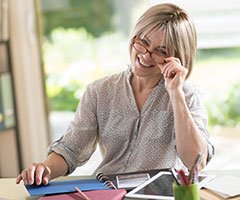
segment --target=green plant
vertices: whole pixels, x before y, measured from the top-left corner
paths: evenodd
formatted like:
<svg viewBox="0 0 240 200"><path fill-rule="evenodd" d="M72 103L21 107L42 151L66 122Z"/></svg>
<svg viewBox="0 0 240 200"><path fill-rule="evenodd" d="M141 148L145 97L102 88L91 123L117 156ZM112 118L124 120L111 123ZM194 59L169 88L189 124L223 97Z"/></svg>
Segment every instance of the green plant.
<svg viewBox="0 0 240 200"><path fill-rule="evenodd" d="M85 27L88 32L95 36L99 36L104 33L114 29L112 19L114 12L113 8L114 6L114 1L108 0L95 1L77 0L58 1L60 2L56 4L54 1L45 0L41 0L42 6L42 16L43 28L45 36L49 36L52 30L59 27L68 28L72 28Z"/></svg>
<svg viewBox="0 0 240 200"><path fill-rule="evenodd" d="M51 110L60 111L66 110L75 111L79 102L80 98L80 92L82 87L81 87L79 83L75 81L72 81L67 84L68 85L52 84L47 84L47 94L49 98L50 106L50 108Z"/></svg>
<svg viewBox="0 0 240 200"><path fill-rule="evenodd" d="M198 49L197 54L197 62L200 64L204 64L209 63L213 64L214 63L227 63L235 61L240 61L240 57L239 56L240 52L240 48L238 47L234 47L236 48L228 48L210 49Z"/></svg>
<svg viewBox="0 0 240 200"><path fill-rule="evenodd" d="M207 106L209 117L209 124L212 126L220 125L221 126L236 126L240 125L240 82L233 85L227 95L225 99L219 99L215 98L208 103Z"/></svg>
<svg viewBox="0 0 240 200"><path fill-rule="evenodd" d="M109 33L98 38L95 38L83 28L75 29L69 29L57 28L51 32L51 40L45 40L43 47L43 52L44 68L47 75L46 82L47 95L49 98L50 109L59 111L68 110L75 110L79 101L79 99L87 84L99 78L116 72L123 68L127 68L126 64L128 64L128 44L125 37L123 35L114 33ZM110 44L116 44L114 45L108 45Z"/></svg>

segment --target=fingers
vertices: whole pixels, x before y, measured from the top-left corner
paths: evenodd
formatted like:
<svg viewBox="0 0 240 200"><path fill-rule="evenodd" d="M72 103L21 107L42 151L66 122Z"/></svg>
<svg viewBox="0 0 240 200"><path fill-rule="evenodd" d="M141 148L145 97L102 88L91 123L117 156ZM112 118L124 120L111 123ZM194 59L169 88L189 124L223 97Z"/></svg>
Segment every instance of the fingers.
<svg viewBox="0 0 240 200"><path fill-rule="evenodd" d="M169 57L164 59L166 60L164 61L168 62L173 61L181 65L181 62L179 58L173 57Z"/></svg>
<svg viewBox="0 0 240 200"><path fill-rule="evenodd" d="M31 184L30 185L34 183L34 176L37 165L37 164L34 163L30 168L30 169L27 170L25 182L26 182L27 179L27 184Z"/></svg>
<svg viewBox="0 0 240 200"><path fill-rule="evenodd" d="M161 71L164 76L164 78L174 78L176 74L178 74L182 72L185 68L181 65L181 63L179 59L174 57L168 57L170 58L165 58L166 63L167 64L160 66Z"/></svg>
<svg viewBox="0 0 240 200"><path fill-rule="evenodd" d="M43 165L39 165L36 169L35 174L35 181L37 185L39 185L43 182L42 181L44 170L45 169Z"/></svg>
<svg viewBox="0 0 240 200"><path fill-rule="evenodd" d="M49 167L46 167L46 169L44 173L43 182L44 185L47 185L51 178L51 171Z"/></svg>
<svg viewBox="0 0 240 200"><path fill-rule="evenodd" d="M17 176L16 181L17 184L19 184L22 179L24 183L24 184L31 185L35 183L38 185L43 184L47 185L50 179L50 170L47 166L42 163L34 163L28 168L23 170L21 174Z"/></svg>
<svg viewBox="0 0 240 200"><path fill-rule="evenodd" d="M41 167L39 166L36 170L35 176L36 182L37 186L38 185L42 184L47 185L50 179L50 170L46 165L42 164L41 163Z"/></svg>
<svg viewBox="0 0 240 200"><path fill-rule="evenodd" d="M16 179L16 184L19 184L22 179L22 175L20 174L19 174Z"/></svg>
<svg viewBox="0 0 240 200"><path fill-rule="evenodd" d="M50 179L50 177L48 176L44 177L43 176L42 183L43 185L47 185Z"/></svg>
<svg viewBox="0 0 240 200"><path fill-rule="evenodd" d="M163 74L165 78L171 78L172 76L176 74L176 70L174 66L170 63L167 63L162 69L162 74Z"/></svg>

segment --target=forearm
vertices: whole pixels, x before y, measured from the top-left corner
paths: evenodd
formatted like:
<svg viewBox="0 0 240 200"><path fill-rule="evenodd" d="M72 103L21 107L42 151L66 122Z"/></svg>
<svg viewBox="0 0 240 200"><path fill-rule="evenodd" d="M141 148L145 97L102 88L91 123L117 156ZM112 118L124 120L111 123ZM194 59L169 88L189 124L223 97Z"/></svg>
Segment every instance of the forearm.
<svg viewBox="0 0 240 200"><path fill-rule="evenodd" d="M195 159L199 153L203 153L202 162L200 167L202 168L206 165L207 155L207 142L203 135L202 135L193 118L186 104L184 92L180 89L181 90L175 90L170 93L170 98L171 98L174 116L174 124L176 141L176 145L178 153L181 159L188 168L191 168Z"/></svg>
<svg viewBox="0 0 240 200"><path fill-rule="evenodd" d="M47 158L44 162L44 164L48 166L51 172L51 179L61 176L65 175L68 171L68 166L64 158L60 155L54 152L52 152Z"/></svg>

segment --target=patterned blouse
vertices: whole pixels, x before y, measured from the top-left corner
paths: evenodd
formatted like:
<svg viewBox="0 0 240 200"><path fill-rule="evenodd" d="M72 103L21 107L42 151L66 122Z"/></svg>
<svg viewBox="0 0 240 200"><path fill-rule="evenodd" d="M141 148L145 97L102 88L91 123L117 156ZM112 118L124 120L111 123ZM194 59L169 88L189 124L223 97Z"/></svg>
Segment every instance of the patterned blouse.
<svg viewBox="0 0 240 200"><path fill-rule="evenodd" d="M68 128L65 135L53 143L49 148L48 153L55 152L63 156L67 163L69 168L69 174L77 167L86 163L94 152L98 143L103 159L95 172L101 172L110 174L117 173L140 171L154 169L169 168L175 166L179 161L176 149L173 112L168 93L164 85L164 80L161 79L148 98L140 112L138 111L130 81L132 74L131 69L130 68L118 74L100 79L88 85L75 114L75 116ZM192 84L186 81L183 88L187 104L195 122L208 142L208 158L210 159L214 152L214 148L209 141L209 134L207 130L207 122L208 118L200 91Z"/></svg>

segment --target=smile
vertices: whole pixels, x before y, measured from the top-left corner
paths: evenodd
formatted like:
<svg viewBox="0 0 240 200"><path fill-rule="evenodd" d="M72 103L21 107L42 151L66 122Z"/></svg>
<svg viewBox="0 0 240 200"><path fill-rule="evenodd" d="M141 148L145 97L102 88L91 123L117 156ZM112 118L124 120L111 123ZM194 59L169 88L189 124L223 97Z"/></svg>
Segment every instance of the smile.
<svg viewBox="0 0 240 200"><path fill-rule="evenodd" d="M139 63L144 67L149 68L155 66L146 62L143 61L145 60L140 60L139 56L138 58L137 58Z"/></svg>

